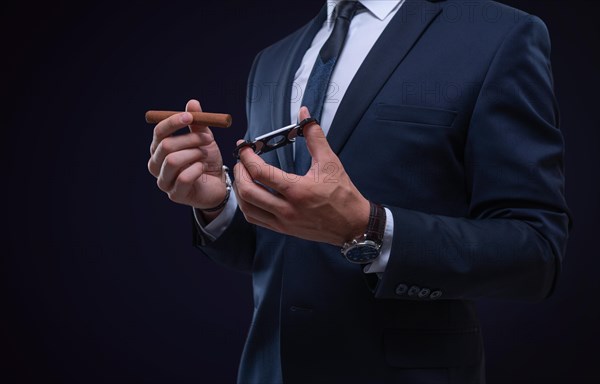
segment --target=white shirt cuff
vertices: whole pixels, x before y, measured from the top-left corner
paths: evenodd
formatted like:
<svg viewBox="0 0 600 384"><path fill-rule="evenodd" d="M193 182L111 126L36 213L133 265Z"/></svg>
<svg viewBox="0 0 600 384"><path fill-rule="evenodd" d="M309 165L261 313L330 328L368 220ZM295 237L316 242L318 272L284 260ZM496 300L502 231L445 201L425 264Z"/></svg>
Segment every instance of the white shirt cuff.
<svg viewBox="0 0 600 384"><path fill-rule="evenodd" d="M193 209L195 219L200 229L211 241L215 241L218 237L222 235L228 227L233 219L237 208L237 201L235 193L231 193L230 197L223 210L214 220L207 224L203 220L202 215L198 213L196 209Z"/></svg>
<svg viewBox="0 0 600 384"><path fill-rule="evenodd" d="M371 263L366 265L363 270L366 273L377 273L379 274L385 272L386 267L391 253L392 242L393 238L393 229L394 225L393 216L390 210L384 207L386 214L386 222L384 235L380 255Z"/></svg>

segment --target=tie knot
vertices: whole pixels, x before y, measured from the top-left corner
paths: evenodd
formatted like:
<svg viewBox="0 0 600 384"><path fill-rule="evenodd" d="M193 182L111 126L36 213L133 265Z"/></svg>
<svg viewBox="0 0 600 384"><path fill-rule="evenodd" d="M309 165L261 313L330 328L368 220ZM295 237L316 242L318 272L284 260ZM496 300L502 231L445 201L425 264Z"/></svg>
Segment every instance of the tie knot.
<svg viewBox="0 0 600 384"><path fill-rule="evenodd" d="M351 20L354 16L358 10L364 7L359 1L343 0L338 3L335 9L336 16L335 19L343 18L344 19Z"/></svg>

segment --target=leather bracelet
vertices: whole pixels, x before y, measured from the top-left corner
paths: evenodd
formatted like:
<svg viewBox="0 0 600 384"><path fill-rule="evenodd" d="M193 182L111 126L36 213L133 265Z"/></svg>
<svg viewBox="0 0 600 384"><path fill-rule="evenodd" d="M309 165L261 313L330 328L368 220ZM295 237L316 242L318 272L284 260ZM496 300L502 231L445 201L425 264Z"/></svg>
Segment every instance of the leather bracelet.
<svg viewBox="0 0 600 384"><path fill-rule="evenodd" d="M226 205L229 200L232 188L232 183L228 173L229 169L227 166L223 165L222 167L224 174L225 172L226 192L225 197L221 203L214 207L205 209L199 209L200 211L205 212L215 212L220 210Z"/></svg>
<svg viewBox="0 0 600 384"><path fill-rule="evenodd" d="M367 229L365 235L366 238L371 239L379 243L381 243L383 240L385 230L386 220L386 215L385 210L381 204L370 202L370 208L371 208L369 221Z"/></svg>

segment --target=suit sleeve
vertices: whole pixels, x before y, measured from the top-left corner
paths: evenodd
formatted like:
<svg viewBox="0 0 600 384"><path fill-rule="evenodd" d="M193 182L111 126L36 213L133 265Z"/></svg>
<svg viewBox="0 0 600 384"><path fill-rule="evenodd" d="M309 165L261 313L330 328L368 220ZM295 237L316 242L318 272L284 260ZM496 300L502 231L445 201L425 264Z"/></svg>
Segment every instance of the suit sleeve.
<svg viewBox="0 0 600 384"><path fill-rule="evenodd" d="M219 236L216 240L212 241L206 237L198 227L198 225L192 214L193 238L193 244L205 255L217 263L226 267L243 272L251 272L255 248L255 227L247 222L238 207L232 221L224 233Z"/></svg>
<svg viewBox="0 0 600 384"><path fill-rule="evenodd" d="M469 206L468 216L462 218L434 215L402 208L389 207L394 217L394 235L391 254L384 275L374 291L377 298L414 299L455 299L496 298L537 300L547 297L553 290L565 252L571 217L564 198L563 139L558 127L558 112L554 96L550 59L550 42L547 29L540 19L530 16L515 25L499 47L489 68L475 105L465 143L464 165L466 174Z"/></svg>

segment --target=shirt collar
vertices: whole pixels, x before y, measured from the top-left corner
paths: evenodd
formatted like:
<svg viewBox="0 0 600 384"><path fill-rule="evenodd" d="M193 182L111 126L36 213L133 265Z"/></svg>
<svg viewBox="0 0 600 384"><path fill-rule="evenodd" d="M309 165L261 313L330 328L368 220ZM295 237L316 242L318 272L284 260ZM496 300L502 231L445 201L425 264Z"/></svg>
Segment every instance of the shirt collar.
<svg viewBox="0 0 600 384"><path fill-rule="evenodd" d="M360 1L367 10L380 20L385 19L399 4L404 2L404 0L356 0ZM333 12L336 5L342 0L327 0L327 19L329 23L333 23Z"/></svg>

